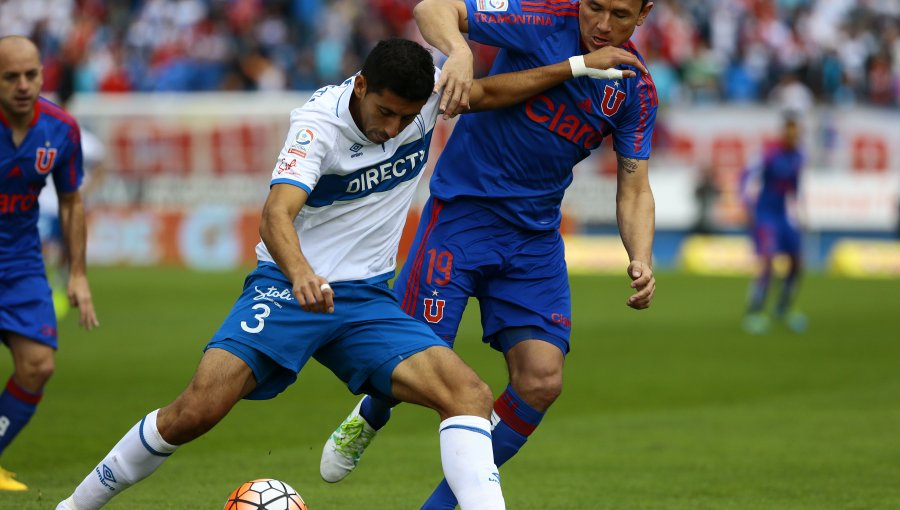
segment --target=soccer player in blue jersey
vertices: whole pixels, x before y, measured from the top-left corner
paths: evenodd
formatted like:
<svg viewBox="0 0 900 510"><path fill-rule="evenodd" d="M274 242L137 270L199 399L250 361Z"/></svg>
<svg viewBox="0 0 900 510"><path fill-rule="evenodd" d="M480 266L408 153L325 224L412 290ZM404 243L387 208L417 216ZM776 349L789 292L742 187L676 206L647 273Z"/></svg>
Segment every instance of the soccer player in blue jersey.
<svg viewBox="0 0 900 510"><path fill-rule="evenodd" d="M650 260L654 233L654 202L648 178L648 159L657 106L654 84L641 63L619 67L631 71L628 78L603 80L573 79L510 108L464 116L459 120L435 168L427 202L407 261L393 286L405 312L425 323L452 347L464 309L471 296L479 300L484 341L505 355L510 383L495 402L492 413L494 458L500 466L519 451L562 391L564 359L569 350L572 323L569 284L560 229L562 197L573 178L573 167L610 135L618 158L617 218L621 237L630 260L627 271L633 291L625 303L636 310L649 307L656 287ZM473 56L461 32L478 42L500 48L490 74L533 68L574 55L606 49L624 51L643 61L629 38L650 12L654 3L644 0L425 0L415 7L415 17L425 39L449 56L440 79L451 110L468 106ZM320 471L325 481L338 482L355 468L364 449L389 418L391 402L365 396L324 445ZM453 509L458 501L444 480L424 505L424 509Z"/></svg>
<svg viewBox="0 0 900 510"><path fill-rule="evenodd" d="M759 165L751 166L741 179L742 194L748 204L752 235L755 245L758 261L757 275L751 288L750 297L743 323L744 330L753 334L762 334L769 330L770 322L769 317L765 312L766 299L772 276L774 258L780 253L787 254L789 263L774 310L775 319L781 321L791 330L799 333L804 331L807 325L805 316L792 308L802 269L802 239L796 216L799 180L804 163L804 156L800 147L800 126L797 118L791 113L785 115L779 142L766 151ZM750 190L754 181L759 183L758 194L752 199Z"/></svg>
<svg viewBox="0 0 900 510"><path fill-rule="evenodd" d="M69 263L68 296L70 304L80 309L80 324L89 330L98 325L85 268L85 222L82 201L78 190L83 175L79 128L76 121L57 106L39 96L42 83L42 69L38 49L29 39L19 36L0 37L0 337L12 353L14 369L0 397L0 455L29 421L42 397L44 387L54 371L54 353L57 347L57 323L49 284L46 275L37 225L39 216L38 197L48 178L52 178L57 189L60 219ZM26 491L27 486L15 479L12 473L0 468L0 490Z"/></svg>
<svg viewBox="0 0 900 510"><path fill-rule="evenodd" d="M291 112L291 129L273 171L260 229L262 242L257 245L258 267L245 280L243 292L207 348L188 388L170 404L143 417L98 464L57 510L96 510L115 495L151 474L179 446L209 431L240 399L270 399L288 387L311 356L329 368L355 393L367 392L383 399L411 402L435 409L442 420L439 429L443 469L464 510L497 510L505 507L492 454L490 424L491 391L428 327L403 312L386 282L394 275L397 246L416 185L425 164L442 97L434 89L438 75L429 52L414 42L396 39L379 43L368 56L360 73L339 85L320 88L304 106ZM585 71L562 59L554 65L475 81L469 105L478 110L512 105ZM638 60L626 52L597 52L586 57L591 68L601 69Z"/></svg>

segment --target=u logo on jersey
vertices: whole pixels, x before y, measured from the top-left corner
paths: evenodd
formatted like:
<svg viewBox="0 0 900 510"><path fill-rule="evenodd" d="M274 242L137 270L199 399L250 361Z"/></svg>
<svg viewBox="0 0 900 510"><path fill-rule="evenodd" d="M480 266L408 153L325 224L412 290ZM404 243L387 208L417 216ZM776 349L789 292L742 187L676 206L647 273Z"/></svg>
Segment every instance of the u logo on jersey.
<svg viewBox="0 0 900 510"><path fill-rule="evenodd" d="M444 308L446 301L441 299L424 298L424 308L423 315L426 321L433 324L441 321L444 314Z"/></svg>
<svg viewBox="0 0 900 510"><path fill-rule="evenodd" d="M604 96L601 105L602 111L608 118L616 114L627 96L625 93L606 84L604 91Z"/></svg>
<svg viewBox="0 0 900 510"><path fill-rule="evenodd" d="M53 167L57 153L57 149L53 148L38 148L36 152L35 164L35 168L38 173L43 175L49 173Z"/></svg>

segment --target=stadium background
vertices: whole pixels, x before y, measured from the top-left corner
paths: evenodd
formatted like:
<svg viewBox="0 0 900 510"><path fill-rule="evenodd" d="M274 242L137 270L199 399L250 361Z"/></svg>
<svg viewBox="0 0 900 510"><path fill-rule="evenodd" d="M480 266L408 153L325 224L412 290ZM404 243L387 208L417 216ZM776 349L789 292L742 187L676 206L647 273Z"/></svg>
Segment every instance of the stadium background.
<svg viewBox="0 0 900 510"><path fill-rule="evenodd" d="M626 310L625 254L614 228L614 157L607 145L576 168L576 180L565 197L567 253L572 270L575 351L568 362L566 390L533 443L503 471L511 509L900 509L898 337L900 161L900 3L896 0L660 0L635 37L657 85L661 103L650 166L659 228L654 252L660 291L651 312ZM259 211L292 108L301 105L315 88L350 76L374 42L389 35L420 39L411 18L412 0L131 0L0 0L0 34L31 34L44 52L45 92L62 100L79 121L106 144L106 170L88 198L91 279L103 327L90 334L79 331L71 313L62 323L58 372L33 423L3 458L34 490L22 495L0 495L0 508L50 508L148 407L163 405L183 387L204 343L226 312L253 257ZM421 408L402 409L366 459L362 470L336 488L319 481L316 468L320 444L355 401L331 376L313 363L297 385L274 403L243 403L225 423L109 508L216 508L239 482L260 476L283 477L317 509L360 507L415 508L440 472L433 418ZM764 338L744 335L738 327L753 261L737 190L738 175L776 135L781 113L787 109L801 111L809 163L802 186L809 274L798 298L812 325L802 338L777 329ZM464 320L459 350L498 391L505 382L500 360L478 344L477 308ZM453 124L440 121L430 159L436 160ZM475 45L479 75L489 68L492 50Z"/></svg>

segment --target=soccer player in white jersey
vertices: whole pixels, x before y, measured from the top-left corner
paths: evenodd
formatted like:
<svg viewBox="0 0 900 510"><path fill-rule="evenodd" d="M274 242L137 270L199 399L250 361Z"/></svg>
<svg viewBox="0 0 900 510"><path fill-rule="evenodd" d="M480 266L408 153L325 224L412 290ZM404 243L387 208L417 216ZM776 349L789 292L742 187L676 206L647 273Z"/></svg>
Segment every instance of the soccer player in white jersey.
<svg viewBox="0 0 900 510"><path fill-rule="evenodd" d="M399 239L416 183L423 169L437 116L446 104L434 90L439 74L428 51L412 41L396 39L380 42L367 57L360 73L339 85L320 88L306 104L291 113L291 129L274 170L260 228L259 265L245 280L243 292L208 345L189 387L170 404L141 418L56 510L94 510L150 474L181 445L209 431L241 399L271 399L289 386L310 356L329 368L355 393L364 392L433 408L441 417L439 432L443 470L464 510L493 510L505 508L491 446L490 413L492 395L486 384L425 325L404 313L386 283L393 276ZM474 82L469 100L473 110L509 106L562 82L583 70L566 61L527 71L496 76ZM627 53L607 52L586 57L587 67L602 69L633 61Z"/></svg>

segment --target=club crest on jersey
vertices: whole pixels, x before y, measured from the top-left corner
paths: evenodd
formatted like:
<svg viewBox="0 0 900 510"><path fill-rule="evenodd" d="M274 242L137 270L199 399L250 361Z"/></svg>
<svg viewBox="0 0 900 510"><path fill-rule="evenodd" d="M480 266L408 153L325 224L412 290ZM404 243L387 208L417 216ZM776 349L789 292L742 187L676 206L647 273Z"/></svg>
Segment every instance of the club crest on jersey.
<svg viewBox="0 0 900 510"><path fill-rule="evenodd" d="M423 316L428 323L439 323L442 319L444 315L444 308L447 301L441 299L424 298L424 307Z"/></svg>
<svg viewBox="0 0 900 510"><path fill-rule="evenodd" d="M625 99L626 95L623 91L616 89L608 85L606 85L604 89L604 96L601 105L602 110L605 115L609 117L617 113Z"/></svg>
<svg viewBox="0 0 900 510"><path fill-rule="evenodd" d="M308 128L301 128L299 131L291 147L288 152L303 158L305 158L312 147L316 137L315 132Z"/></svg>
<svg viewBox="0 0 900 510"><path fill-rule="evenodd" d="M477 10L480 12L506 12L509 4L507 0L477 0Z"/></svg>
<svg viewBox="0 0 900 510"><path fill-rule="evenodd" d="M53 148L38 148L36 151L35 164L35 168L38 173L42 175L49 173L53 167L57 153L57 149Z"/></svg>

